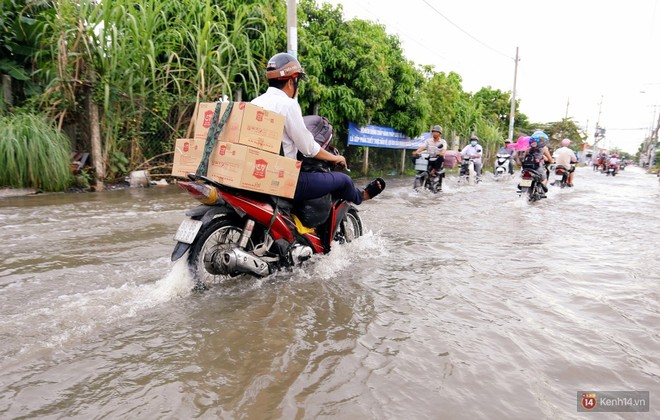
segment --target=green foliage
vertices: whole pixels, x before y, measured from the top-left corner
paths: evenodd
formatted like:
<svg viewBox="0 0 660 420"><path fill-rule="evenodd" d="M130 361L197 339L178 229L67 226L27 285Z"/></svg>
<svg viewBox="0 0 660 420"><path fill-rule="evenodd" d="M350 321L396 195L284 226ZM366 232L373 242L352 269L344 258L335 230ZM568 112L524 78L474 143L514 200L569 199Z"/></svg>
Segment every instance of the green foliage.
<svg viewBox="0 0 660 420"><path fill-rule="evenodd" d="M109 172L108 179L115 180L126 175L129 171L128 167L129 161L122 151L113 151L110 156L109 163Z"/></svg>
<svg viewBox="0 0 660 420"><path fill-rule="evenodd" d="M457 116L459 110L456 105L465 99L465 95L461 86L462 80L460 76L453 72L446 74L443 72L435 72L432 67L427 66L422 68L427 81L423 88L424 95L428 100L432 109L430 117L426 124L427 127L437 124L441 125L446 133L449 133L451 129L456 129L455 125Z"/></svg>
<svg viewBox="0 0 660 420"><path fill-rule="evenodd" d="M0 0L0 46L0 72L9 75L14 81L12 90L17 100L23 101L41 92L40 86L31 79L33 72L33 60L39 49L39 35L44 25L45 20L53 11L49 1L32 1Z"/></svg>
<svg viewBox="0 0 660 420"><path fill-rule="evenodd" d="M41 117L29 114L19 114L10 116L0 116L0 186L6 187L23 188L31 187L37 189L47 191L62 191L73 181L70 172L70 161L71 151L69 141L64 135L49 124Z"/></svg>
<svg viewBox="0 0 660 420"><path fill-rule="evenodd" d="M508 132L508 128L510 112L511 97L508 92L503 92L498 89L494 90L490 87L483 87L473 95L472 100L477 104L481 111L483 119L490 122L500 129L502 133Z"/></svg>
<svg viewBox="0 0 660 420"><path fill-rule="evenodd" d="M577 148L581 148L581 144L587 139L586 133L583 133L582 131L571 118L566 118L561 121L544 124L541 127L550 138L549 147L554 148L561 147L560 143L565 138L569 138L572 142L572 147Z"/></svg>
<svg viewBox="0 0 660 420"><path fill-rule="evenodd" d="M3 13L0 17L0 72L11 74L20 93L19 99L66 125L86 118L90 101L99 105L103 154L110 177L120 177L146 160L170 150L173 138L185 136L196 101L213 101L225 95L231 99L250 100L265 90L264 66L269 57L286 49L286 2L262 0L182 0L175 2L156 0L98 2L93 0L34 1L1 0ZM487 142L497 143L507 133L510 94L487 87L473 95L464 91L459 74L438 72L429 66L418 66L406 59L398 38L387 34L383 25L358 19L344 21L341 8L310 0L299 0L298 5L298 53L309 79L301 85L299 100L304 113L318 113L328 117L336 129L339 147L353 163L362 159L363 149L345 145L349 120L359 125L374 124L392 127L411 137L417 136L435 124L443 125L446 139L453 130L464 140L474 131ZM370 163L387 171L400 161L396 154L374 148L370 152ZM528 124L526 115L516 114L516 129L525 131Z"/></svg>

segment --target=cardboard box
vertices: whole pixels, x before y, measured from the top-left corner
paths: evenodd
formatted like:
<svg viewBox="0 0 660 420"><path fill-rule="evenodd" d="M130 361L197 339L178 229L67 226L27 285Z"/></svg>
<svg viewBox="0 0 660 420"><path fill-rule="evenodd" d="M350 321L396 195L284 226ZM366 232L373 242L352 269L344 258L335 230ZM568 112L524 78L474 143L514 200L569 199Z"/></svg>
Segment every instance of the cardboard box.
<svg viewBox="0 0 660 420"><path fill-rule="evenodd" d="M269 111L247 102L235 102L232 111L219 136L218 141L242 144L279 155L284 127L284 115ZM214 102L199 103L196 121L194 138L206 140L212 121L216 106ZM218 119L219 122L229 103L223 101Z"/></svg>
<svg viewBox="0 0 660 420"><path fill-rule="evenodd" d="M194 135L194 139L202 140L206 140L209 131L216 106L216 102L203 102L198 104L197 114L196 114L195 118ZM218 117L221 118L222 114Z"/></svg>
<svg viewBox="0 0 660 420"><path fill-rule="evenodd" d="M246 158L247 147L239 145L218 142L215 147L209 160L209 165L207 175L210 178L224 185L236 188L241 188L240 184L242 176L244 162Z"/></svg>
<svg viewBox="0 0 660 420"><path fill-rule="evenodd" d="M172 175L185 178L188 173L195 173L203 156L205 141L196 139L177 139L175 143L174 157L173 162Z"/></svg>
<svg viewBox="0 0 660 420"><path fill-rule="evenodd" d="M300 161L282 156L278 156L278 159L276 168L277 170L275 178L277 182L278 193L274 195L289 198L293 198L295 193L298 179L301 167L301 163Z"/></svg>
<svg viewBox="0 0 660 420"><path fill-rule="evenodd" d="M219 141L216 145L209 162L208 177L220 183L231 187L290 198L294 196L300 169L300 162L258 149L235 143Z"/></svg>

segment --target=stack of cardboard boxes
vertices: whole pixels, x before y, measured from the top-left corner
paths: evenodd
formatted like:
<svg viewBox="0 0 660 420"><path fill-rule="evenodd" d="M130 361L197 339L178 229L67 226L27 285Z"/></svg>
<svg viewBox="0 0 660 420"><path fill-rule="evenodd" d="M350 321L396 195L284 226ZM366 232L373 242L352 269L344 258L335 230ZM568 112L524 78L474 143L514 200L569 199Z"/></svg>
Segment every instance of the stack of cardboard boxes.
<svg viewBox="0 0 660 420"><path fill-rule="evenodd" d="M206 176L224 185L247 190L290 198L294 195L300 169L299 161L279 155L284 125L284 116L245 102L236 102L218 138L210 157ZM195 173L202 158L213 115L215 111L216 103L199 103L193 139L177 139L175 147L172 175L185 178L188 173ZM229 103L221 103L220 119Z"/></svg>

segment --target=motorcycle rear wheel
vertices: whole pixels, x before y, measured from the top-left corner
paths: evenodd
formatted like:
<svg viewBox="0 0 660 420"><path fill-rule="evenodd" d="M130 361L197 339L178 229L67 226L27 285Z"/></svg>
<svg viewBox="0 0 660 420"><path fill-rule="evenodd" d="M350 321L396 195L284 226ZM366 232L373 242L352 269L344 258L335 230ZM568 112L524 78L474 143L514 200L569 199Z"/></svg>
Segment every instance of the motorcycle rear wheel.
<svg viewBox="0 0 660 420"><path fill-rule="evenodd" d="M541 195L542 187L540 183L539 182L535 182L532 187L529 188L529 195L528 200L529 202L533 202L537 201L541 199Z"/></svg>
<svg viewBox="0 0 660 420"><path fill-rule="evenodd" d="M188 256L188 266L195 282L195 290L201 290L206 289L208 285L220 283L224 280L237 275L236 273L231 273L223 272L215 262L214 257L219 252L227 251L237 244L243 231L242 226L238 220L223 218L213 219L204 230L200 232L199 236L191 246ZM253 244L251 240L249 240L245 250L249 251L253 248Z"/></svg>

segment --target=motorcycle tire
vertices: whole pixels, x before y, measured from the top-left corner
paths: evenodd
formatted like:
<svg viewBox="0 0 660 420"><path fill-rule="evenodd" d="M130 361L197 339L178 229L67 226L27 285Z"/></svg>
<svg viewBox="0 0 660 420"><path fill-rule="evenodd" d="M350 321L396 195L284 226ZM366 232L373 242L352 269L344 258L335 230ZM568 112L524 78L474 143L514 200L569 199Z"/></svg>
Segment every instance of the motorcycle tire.
<svg viewBox="0 0 660 420"><path fill-rule="evenodd" d="M539 191L540 188L542 188L538 182L534 182L534 184L529 188L528 195L528 200L529 202L533 202L537 201L541 199L541 195Z"/></svg>
<svg viewBox="0 0 660 420"><path fill-rule="evenodd" d="M429 189L430 189L432 193L437 194L437 193L442 191L442 182L444 177L444 173L439 176L438 182L436 183L430 183L429 185Z"/></svg>
<svg viewBox="0 0 660 420"><path fill-rule="evenodd" d="M228 278L238 275L237 273L228 273L224 272L214 264L213 257L216 253L230 248L232 244L237 244L243 231L243 227L240 221L234 219L222 218L218 218L213 220L202 230L197 238L191 246L188 256L188 266L195 282L195 290L201 290L205 289L211 284L217 284ZM245 250L251 250L254 244L249 240ZM258 230L257 225L254 230ZM257 233L253 231L253 235Z"/></svg>
<svg viewBox="0 0 660 420"><path fill-rule="evenodd" d="M414 190L417 191L426 184L428 177L428 175L429 174L425 173L420 176L419 175L415 177L414 184Z"/></svg>
<svg viewBox="0 0 660 420"><path fill-rule="evenodd" d="M343 220L339 223L339 227L333 239L339 243L346 243L351 242L363 235L363 224L356 208L350 208L346 214Z"/></svg>

